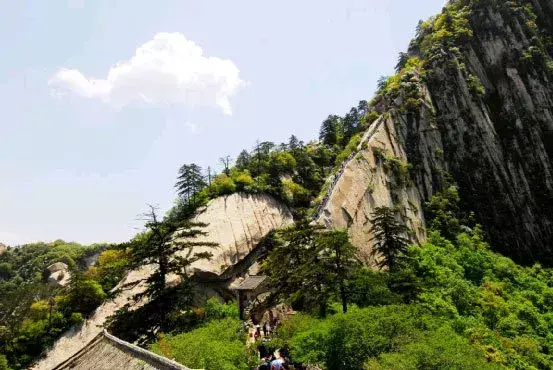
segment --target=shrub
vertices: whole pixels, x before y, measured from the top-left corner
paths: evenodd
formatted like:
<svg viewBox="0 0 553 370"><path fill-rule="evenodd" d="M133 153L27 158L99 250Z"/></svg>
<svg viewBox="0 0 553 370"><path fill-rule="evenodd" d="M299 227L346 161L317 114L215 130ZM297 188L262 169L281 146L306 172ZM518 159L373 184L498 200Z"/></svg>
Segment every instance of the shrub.
<svg viewBox="0 0 553 370"><path fill-rule="evenodd" d="M467 82L469 90L474 96L478 97L482 97L486 93L485 88L478 77L472 74L468 74L470 75L467 78Z"/></svg>
<svg viewBox="0 0 553 370"><path fill-rule="evenodd" d="M0 354L0 370L9 370L9 368L7 360L5 356Z"/></svg>
<svg viewBox="0 0 553 370"><path fill-rule="evenodd" d="M209 192L212 198L223 195L227 195L232 194L236 191L236 185L232 179L225 174L220 174L214 179L212 183L209 187Z"/></svg>
<svg viewBox="0 0 553 370"><path fill-rule="evenodd" d="M338 166L344 162L350 154L356 151L361 139L361 135L359 134L355 134L350 140L343 151L337 156L335 161L335 165Z"/></svg>
<svg viewBox="0 0 553 370"><path fill-rule="evenodd" d="M426 369L456 369L460 370L469 369L499 369L504 368L497 364L488 363L484 357L482 352L470 345L467 340L460 336L448 326L441 328L435 332L429 333L423 336L416 342L408 344L399 351L394 353L384 353L377 359L372 359L365 364L365 369L403 369L407 370Z"/></svg>
<svg viewBox="0 0 553 370"><path fill-rule="evenodd" d="M236 370L248 370L248 353L244 344L245 338L242 332L242 324L240 320L233 318L211 321L203 326L189 332L176 335L159 335L157 341L151 345L150 349L154 352L174 359L178 362L192 368Z"/></svg>

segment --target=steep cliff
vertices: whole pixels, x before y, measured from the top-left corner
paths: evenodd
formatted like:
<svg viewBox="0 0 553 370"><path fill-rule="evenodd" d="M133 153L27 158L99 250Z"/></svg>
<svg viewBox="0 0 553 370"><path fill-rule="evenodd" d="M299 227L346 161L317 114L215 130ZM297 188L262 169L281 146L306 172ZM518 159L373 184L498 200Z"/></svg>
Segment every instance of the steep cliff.
<svg viewBox="0 0 553 370"><path fill-rule="evenodd" d="M205 208L195 217L194 221L207 223L205 239L219 244L218 248L209 248L214 257L209 261L199 261L193 265L193 272L217 278L226 268L237 264L255 248L261 239L274 229L291 224L293 220L289 209L279 203L273 198L267 195L234 194L229 196L217 198L209 202ZM92 316L80 326L72 329L63 335L47 353L45 358L38 362L34 369L50 369L68 358L81 349L101 332L106 319L126 304L137 294L143 292L146 288L144 281L152 274L153 270L151 266L145 266L139 269L129 272L116 288L119 292L114 299L107 301L95 310ZM177 276L170 276L167 284L172 284L177 280ZM223 280L221 284L226 287L227 281Z"/></svg>
<svg viewBox="0 0 553 370"><path fill-rule="evenodd" d="M409 177L406 153L405 148L398 143L394 120L390 117L382 117L375 121L363 136L356 151L342 163L336 174L329 179L329 188L317 213L316 220L328 228L348 229L352 243L359 248L359 256L366 264L375 264L371 252L371 244L370 221L372 212L379 206L398 207L403 220L413 231L412 240L420 242L425 239L424 220L422 216L422 208L421 197L416 186Z"/></svg>
<svg viewBox="0 0 553 370"><path fill-rule="evenodd" d="M410 202L417 205L419 221L414 226L424 225L424 217L418 205L452 180L458 185L463 208L475 212L476 220L483 225L495 247L520 261L527 262L538 260L552 263L553 227L553 84L553 0L511 1L475 0L450 1L439 16L421 24L407 54L402 55L399 66L400 71L383 85L371 106L382 116L369 128L377 134L368 139L367 150L360 149L360 156L370 159L367 164L350 160L329 197L328 206L320 218L327 226L338 227L350 226L350 234L358 246L364 245L368 237L367 213L377 204L388 203L396 196L403 208ZM382 171L369 153L378 136L389 137L390 141L382 145L390 154L409 163L409 182L400 190L380 185L386 182L393 183L394 171ZM372 194L361 194L370 183L375 185Z"/></svg>

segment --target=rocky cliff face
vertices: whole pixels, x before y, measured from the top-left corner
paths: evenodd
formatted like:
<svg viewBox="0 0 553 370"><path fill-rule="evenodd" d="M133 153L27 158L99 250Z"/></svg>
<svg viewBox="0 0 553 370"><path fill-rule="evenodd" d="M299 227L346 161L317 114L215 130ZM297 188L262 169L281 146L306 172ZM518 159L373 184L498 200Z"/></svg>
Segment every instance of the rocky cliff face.
<svg viewBox="0 0 553 370"><path fill-rule="evenodd" d="M213 248L197 248L197 251L207 251L212 253L213 257L208 261L202 260L196 262L193 266L197 273L209 273L219 275L228 268L236 264L249 254L270 231L293 223L292 215L288 207L282 205L271 196L265 195L234 194L229 196L213 199L192 221L208 224L204 231L208 234L202 238L206 241L216 242L220 246Z"/></svg>
<svg viewBox="0 0 553 370"><path fill-rule="evenodd" d="M274 229L293 223L292 215L287 207L280 204L273 198L267 195L256 195L235 194L215 199L208 204L194 220L198 222L207 223L205 240L219 243L219 247L208 249L214 255L210 261L199 261L192 267L197 274L206 274L215 278L227 269L238 263L254 249L262 238ZM126 304L132 302L132 297L146 289L145 281L153 272L152 266L145 266L139 269L129 272L116 288L119 292L115 298L102 304L83 325L73 328L62 336L48 353L46 357L37 363L33 369L41 370L51 369L71 356L82 348L102 330L106 319ZM175 283L177 276L168 277L168 284Z"/></svg>
<svg viewBox="0 0 553 370"><path fill-rule="evenodd" d="M452 1L437 18L420 26L419 34L409 50L409 56L421 58L418 67L406 67L376 99L373 106L383 116L370 127L377 133L368 142L368 149L359 152L364 162L353 160L347 165L329 199L329 204L320 218L330 227L349 227L353 240L360 246L365 245L368 236L367 213L377 204L386 204L396 197L403 208L413 203L417 212L403 211L412 220L414 229L425 223L419 205L444 185L444 174L450 174L459 187L463 208L475 212L477 221L483 225L495 247L522 262L541 261L552 263L553 229L553 60L553 0L503 1L484 0L480 1ZM370 153L372 145L379 145L393 155L410 163L410 179L414 185L399 190L382 184L393 183L393 171L383 172ZM367 190L370 183L375 188L371 195ZM380 138L388 136L389 142Z"/></svg>
<svg viewBox="0 0 553 370"><path fill-rule="evenodd" d="M406 153L404 146L399 144L394 120L390 117L382 117L375 121L364 135L356 151L342 165L335 176L330 179L330 187L316 217L317 221L328 228L339 229L348 229L351 241L359 250L359 256L366 264L373 265L375 261L371 255L371 215L377 207L383 206L392 207L397 206L404 221L414 232L412 238L414 242L420 242L425 240L424 220L422 216L422 198L416 186L409 178Z"/></svg>

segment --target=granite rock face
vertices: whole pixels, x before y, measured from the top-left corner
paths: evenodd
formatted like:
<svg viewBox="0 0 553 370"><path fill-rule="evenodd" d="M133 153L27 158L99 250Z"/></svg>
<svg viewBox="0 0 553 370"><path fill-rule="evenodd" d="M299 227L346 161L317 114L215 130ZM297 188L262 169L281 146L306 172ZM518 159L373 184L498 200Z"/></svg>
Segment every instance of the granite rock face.
<svg viewBox="0 0 553 370"><path fill-rule="evenodd" d="M227 268L232 266L239 262L255 248L261 239L274 229L293 224L293 218L289 209L270 196L258 194L254 195L238 193L212 200L192 221L208 224L204 231L208 234L204 237L195 239L218 243L219 247L209 248L198 248L194 250L211 252L213 256L209 261L204 260L198 261L192 266L195 271L219 275Z"/></svg>
<svg viewBox="0 0 553 370"><path fill-rule="evenodd" d="M329 180L331 185L319 209L316 219L319 223L331 229L347 229L352 243L358 248L361 260L369 265L374 265L374 260L371 254L372 236L370 231L372 214L377 207L385 206L390 207L398 207L403 222L414 231L412 238L413 242L421 242L425 240L424 221L422 210L421 197L415 184L408 178L408 174L394 166L406 166L407 161L405 148L398 143L395 122L392 118L381 117L373 123L360 142L357 152L353 153L342 165L336 174Z"/></svg>
<svg viewBox="0 0 553 370"><path fill-rule="evenodd" d="M360 160L350 160L338 177L318 218L329 227L348 228L354 242L359 247L370 251L367 215L376 205L387 204L395 197L403 210L403 217L408 219L419 239L425 235L417 229L425 223L419 206L445 185L444 174L450 174L459 189L462 209L475 212L476 222L483 225L495 249L524 263L538 261L553 263L553 47L551 41L553 34L553 0L533 0L528 2L537 16L535 22L529 20L528 12L513 8L517 3L509 2L493 5L491 1L473 2L468 19L473 35L453 48L444 47L425 62L426 77L403 82L401 88L417 85L420 108L410 110L406 95L377 101L376 108L382 117L368 129L374 132L367 140L368 149L359 149ZM414 187L394 188L383 184L393 182L393 171L383 172L370 153L373 145L381 145L388 153L410 164L410 179ZM410 56L422 56L417 44L413 43L409 51ZM372 195L366 188L371 185Z"/></svg>

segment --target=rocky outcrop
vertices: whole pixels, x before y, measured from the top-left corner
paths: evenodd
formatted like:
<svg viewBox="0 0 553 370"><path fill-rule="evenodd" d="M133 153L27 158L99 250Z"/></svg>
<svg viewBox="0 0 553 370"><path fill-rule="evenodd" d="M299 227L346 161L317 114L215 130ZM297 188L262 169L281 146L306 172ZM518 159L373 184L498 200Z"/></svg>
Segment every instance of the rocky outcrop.
<svg viewBox="0 0 553 370"><path fill-rule="evenodd" d="M381 117L373 123L363 137L356 151L346 160L333 178L328 191L316 216L316 220L330 229L347 229L349 233L351 242L359 249L359 257L366 263L372 265L375 263L371 254L372 236L370 231L372 214L376 208L381 206L398 207L400 215L413 232L412 238L415 243L425 240L424 221L422 214L421 197L417 188L409 177L405 148L399 143L394 120L390 117Z"/></svg>
<svg viewBox="0 0 553 370"><path fill-rule="evenodd" d="M519 2L503 2L483 1L469 3L468 11L460 10L460 5L440 20L442 26L455 17L466 17L471 30L453 41L444 39L445 32L433 38L423 32L412 44L408 55L421 57L424 61L424 74L404 75L398 82L400 93L379 96L374 106L383 117L371 126L375 136L367 138L368 147L359 151L360 159L351 160L344 169L319 219L330 227L348 227L354 243L367 249L368 232L367 215L376 204L390 204L395 196L419 237L424 236L416 229L424 224L420 205L448 182L449 175L458 186L463 210L475 212L476 221L484 226L494 248L522 262L540 261L553 264L553 109L553 0L534 0ZM379 143L388 153L409 163L410 186L395 190L384 183L393 183L394 171L383 172L371 153L371 147ZM457 32L462 22L456 22L452 32Z"/></svg>
<svg viewBox="0 0 553 370"><path fill-rule="evenodd" d="M293 220L289 209L279 203L271 196L263 195L234 194L212 200L193 221L207 223L205 240L218 243L219 247L208 249L214 255L210 261L198 261L192 268L195 273L206 274L212 277L217 277L227 268L237 264L255 248L261 239L274 229L291 224ZM153 266L145 266L137 270L130 271L114 290L117 294L116 298L102 304L81 326L73 328L62 336L48 353L45 358L38 362L34 369L41 370L51 369L80 350L100 333L107 318L112 315L120 308L129 303L140 306L140 302L134 302L133 297L146 289L145 281L153 272ZM168 284L174 284L178 279L174 276L168 279Z"/></svg>
<svg viewBox="0 0 553 370"><path fill-rule="evenodd" d="M54 284L62 287L68 284L70 279L70 275L68 265L62 262L58 262L46 267L50 274L47 279L48 283Z"/></svg>
<svg viewBox="0 0 553 370"><path fill-rule="evenodd" d="M235 194L224 197L220 197L213 200L192 220L208 224L204 230L208 235L197 240L216 242L220 246L213 248L197 248L197 251L206 251L212 253L213 257L208 261L204 260L196 262L193 266L194 271L219 275L226 269L236 264L249 254L257 245L261 239L274 229L292 224L293 220L290 210L278 202L273 197L266 195Z"/></svg>
<svg viewBox="0 0 553 370"><path fill-rule="evenodd" d="M0 243L0 255L7 251L8 248L7 245L6 245L2 243Z"/></svg>

